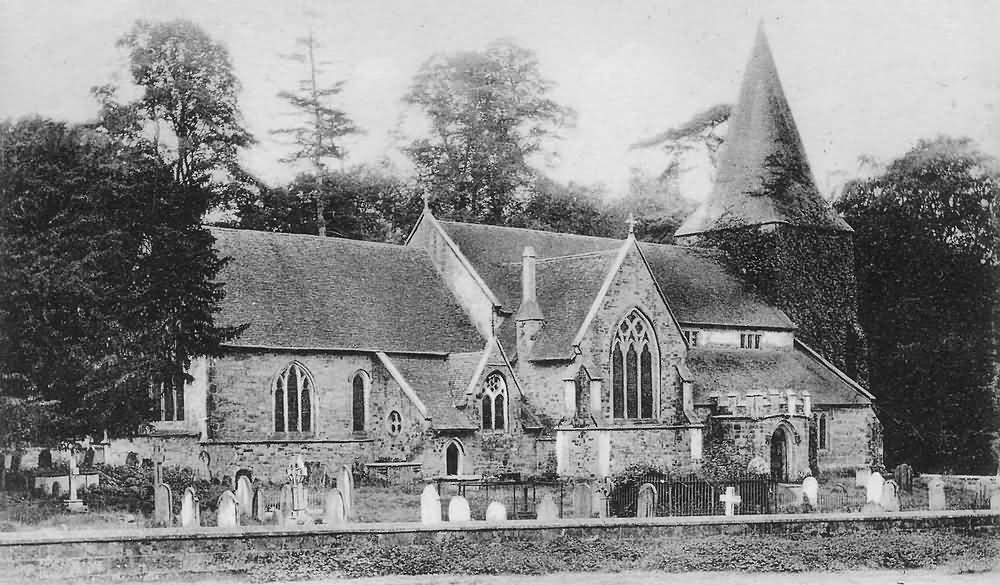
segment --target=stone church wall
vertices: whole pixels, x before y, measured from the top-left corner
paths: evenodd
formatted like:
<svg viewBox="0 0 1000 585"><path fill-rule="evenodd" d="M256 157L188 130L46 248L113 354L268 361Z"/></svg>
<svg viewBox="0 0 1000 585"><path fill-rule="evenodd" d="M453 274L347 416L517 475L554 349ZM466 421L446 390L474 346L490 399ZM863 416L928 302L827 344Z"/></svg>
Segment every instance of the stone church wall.
<svg viewBox="0 0 1000 585"><path fill-rule="evenodd" d="M881 457L881 442L879 436L873 437L878 445L874 453L872 448L873 432L878 436L878 422L869 406L833 408L825 411L828 417L829 431L829 442L828 449L818 451L817 460L821 474L832 474L851 473L859 467L877 466L882 464Z"/></svg>

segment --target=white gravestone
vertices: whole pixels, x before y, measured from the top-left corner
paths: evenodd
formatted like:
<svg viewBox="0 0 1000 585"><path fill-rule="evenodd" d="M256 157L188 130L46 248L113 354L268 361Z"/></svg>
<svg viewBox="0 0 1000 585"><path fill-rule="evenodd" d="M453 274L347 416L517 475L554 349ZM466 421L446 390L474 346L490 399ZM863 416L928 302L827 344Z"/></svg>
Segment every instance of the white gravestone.
<svg viewBox="0 0 1000 585"><path fill-rule="evenodd" d="M434 485L427 485L422 492L420 500L421 510L421 522L425 525L436 524L442 522L441 506L441 502L436 489Z"/></svg>
<svg viewBox="0 0 1000 585"><path fill-rule="evenodd" d="M227 490L220 495L217 507L217 525L221 528L235 528L239 526L239 518L238 503L234 494Z"/></svg>
<svg viewBox="0 0 1000 585"><path fill-rule="evenodd" d="M337 478L337 486L341 493L344 503L345 518L349 519L353 517L354 492L354 481L351 467L347 465L342 465Z"/></svg>
<svg viewBox="0 0 1000 585"><path fill-rule="evenodd" d="M196 492L193 487L189 487L184 490L182 498L180 517L182 527L199 527L201 523L200 520L200 506L199 499Z"/></svg>
<svg viewBox="0 0 1000 585"><path fill-rule="evenodd" d="M808 503L812 508L816 508L818 505L818 496L819 484L815 477L809 476L803 480L802 486L803 492Z"/></svg>
<svg viewBox="0 0 1000 585"><path fill-rule="evenodd" d="M324 513L324 523L330 525L338 525L344 523L346 517L345 512L345 503L341 492L338 488L334 488L327 493L325 500Z"/></svg>
<svg viewBox="0 0 1000 585"><path fill-rule="evenodd" d="M657 500L657 494L655 486L649 483L645 483L640 487L637 498L636 513L636 518L650 518L655 517L655 512Z"/></svg>
<svg viewBox="0 0 1000 585"><path fill-rule="evenodd" d="M742 500L741 496L735 494L735 488L731 486L728 486L725 494L720 495L719 499L725 506L725 516L735 516L735 506L740 504Z"/></svg>
<svg viewBox="0 0 1000 585"><path fill-rule="evenodd" d="M172 494L169 485L161 483L155 487L154 494L154 519L156 524L162 526L172 526Z"/></svg>
<svg viewBox="0 0 1000 585"><path fill-rule="evenodd" d="M890 512L896 512L900 511L899 489L898 483L893 480L889 480L884 484L880 500L880 504L885 511Z"/></svg>
<svg viewBox="0 0 1000 585"><path fill-rule="evenodd" d="M559 519L559 509L551 494L545 494L540 502L536 505L536 519L540 521L551 521Z"/></svg>
<svg viewBox="0 0 1000 585"><path fill-rule="evenodd" d="M931 478L928 484L928 502L930 510L943 510L947 509L946 496L945 497L944 482L939 478Z"/></svg>
<svg viewBox="0 0 1000 585"><path fill-rule="evenodd" d="M593 491L587 483L580 483L575 486L573 494L573 509L574 517L579 518L591 518L593 515Z"/></svg>
<svg viewBox="0 0 1000 585"><path fill-rule="evenodd" d="M878 472L873 472L868 479L866 486L866 501L869 503L880 504L884 483L883 476Z"/></svg>
<svg viewBox="0 0 1000 585"><path fill-rule="evenodd" d="M507 510L503 503L496 501L492 501L487 508L485 518L487 522L503 522L507 520Z"/></svg>
<svg viewBox="0 0 1000 585"><path fill-rule="evenodd" d="M1000 511L1000 485L994 487L993 491L991 493L989 502L990 504L990 510L995 512Z"/></svg>
<svg viewBox="0 0 1000 585"><path fill-rule="evenodd" d="M471 511L468 502L464 496L454 496L449 500L448 515L449 522L466 522L471 520Z"/></svg>
<svg viewBox="0 0 1000 585"><path fill-rule="evenodd" d="M251 515L253 506L253 488L251 483L246 475L241 475L237 481L237 485L235 493L236 500L239 506L239 512L241 519Z"/></svg>

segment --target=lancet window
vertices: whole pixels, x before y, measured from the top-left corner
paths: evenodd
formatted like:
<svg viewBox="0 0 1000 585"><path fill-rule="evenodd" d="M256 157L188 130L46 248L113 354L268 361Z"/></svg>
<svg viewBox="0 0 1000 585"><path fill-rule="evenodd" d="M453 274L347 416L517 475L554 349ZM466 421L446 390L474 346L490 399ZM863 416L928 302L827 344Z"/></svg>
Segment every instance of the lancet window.
<svg viewBox="0 0 1000 585"><path fill-rule="evenodd" d="M650 419L655 417L655 392L654 387L659 379L659 358L653 330L648 320L637 310L632 310L617 328L611 349L612 408L614 419Z"/></svg>

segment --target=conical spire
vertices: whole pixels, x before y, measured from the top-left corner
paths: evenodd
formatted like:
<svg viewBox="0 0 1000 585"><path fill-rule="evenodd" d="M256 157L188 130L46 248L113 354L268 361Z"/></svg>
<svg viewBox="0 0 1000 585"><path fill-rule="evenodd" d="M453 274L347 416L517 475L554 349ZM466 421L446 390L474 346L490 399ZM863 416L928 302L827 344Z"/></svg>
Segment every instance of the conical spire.
<svg viewBox="0 0 1000 585"><path fill-rule="evenodd" d="M710 196L677 230L675 238L734 227L770 224L787 224L839 231L851 231L850 227L835 213L816 188L799 134L781 85L766 35L761 24L758 29L754 47L745 71L738 102L730 117L728 135L722 148L716 180Z"/></svg>

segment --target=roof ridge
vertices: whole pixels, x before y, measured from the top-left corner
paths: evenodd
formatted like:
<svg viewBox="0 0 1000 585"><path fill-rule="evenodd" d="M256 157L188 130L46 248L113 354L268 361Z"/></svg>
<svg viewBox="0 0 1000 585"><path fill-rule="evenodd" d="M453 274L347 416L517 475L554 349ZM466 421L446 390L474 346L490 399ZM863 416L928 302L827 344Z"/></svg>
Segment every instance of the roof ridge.
<svg viewBox="0 0 1000 585"><path fill-rule="evenodd" d="M555 235L568 236L579 238L597 239L623 242L625 240L604 236L599 236L571 233L573 232L562 232L515 226L503 226L492 224L454 221L437 219L443 224L474 227L479 228L490 228L547 234Z"/></svg>
<svg viewBox="0 0 1000 585"><path fill-rule="evenodd" d="M322 236L314 234L309 234L238 228L234 228L218 226L205 226L212 230L241 233L309 239L332 243L344 243L353 245L390 248L417 252L422 250L417 248L386 242L381 242L332 236Z"/></svg>

